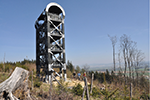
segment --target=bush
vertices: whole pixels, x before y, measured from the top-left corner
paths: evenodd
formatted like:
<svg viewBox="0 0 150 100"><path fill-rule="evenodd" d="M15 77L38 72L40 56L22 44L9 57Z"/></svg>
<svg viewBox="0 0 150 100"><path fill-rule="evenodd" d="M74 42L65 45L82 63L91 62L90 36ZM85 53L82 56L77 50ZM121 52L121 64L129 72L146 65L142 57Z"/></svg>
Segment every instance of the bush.
<svg viewBox="0 0 150 100"><path fill-rule="evenodd" d="M39 78L35 78L34 81L34 87L40 87L42 83Z"/></svg>
<svg viewBox="0 0 150 100"><path fill-rule="evenodd" d="M150 96L148 94L144 93L140 96L141 99L146 100L150 100Z"/></svg>
<svg viewBox="0 0 150 100"><path fill-rule="evenodd" d="M0 83L4 81L8 78L8 74L4 73L6 74L1 74L0 77Z"/></svg>
<svg viewBox="0 0 150 100"><path fill-rule="evenodd" d="M79 96L82 96L83 90L81 84L76 85L78 86L73 87L72 91L74 91L72 92Z"/></svg>
<svg viewBox="0 0 150 100"><path fill-rule="evenodd" d="M3 71L3 63L0 63L0 71Z"/></svg>
<svg viewBox="0 0 150 100"><path fill-rule="evenodd" d="M32 75L30 73L29 78L30 82L32 79Z"/></svg>
<svg viewBox="0 0 150 100"><path fill-rule="evenodd" d="M5 72L9 72L12 67L10 64L5 64Z"/></svg>
<svg viewBox="0 0 150 100"><path fill-rule="evenodd" d="M97 88L93 87L92 92L92 94L91 95L96 98L98 97L99 99L101 92L100 94L100 90Z"/></svg>
<svg viewBox="0 0 150 100"><path fill-rule="evenodd" d="M61 85L57 85L58 94L61 94L61 91L59 90L64 90L62 91L66 92L68 91L67 87L68 83L66 83L65 85L64 80L60 79L62 80L59 81Z"/></svg>
<svg viewBox="0 0 150 100"><path fill-rule="evenodd" d="M27 66L23 65L19 66L24 69L29 70L29 68Z"/></svg>

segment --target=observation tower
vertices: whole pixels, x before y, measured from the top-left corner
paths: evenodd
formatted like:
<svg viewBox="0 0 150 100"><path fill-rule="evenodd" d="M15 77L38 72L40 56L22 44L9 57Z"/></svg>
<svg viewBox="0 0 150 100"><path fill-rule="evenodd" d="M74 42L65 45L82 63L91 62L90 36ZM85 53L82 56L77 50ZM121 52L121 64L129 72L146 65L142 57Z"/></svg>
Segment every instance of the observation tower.
<svg viewBox="0 0 150 100"><path fill-rule="evenodd" d="M37 75L40 75L42 71L45 73L46 77L46 80L49 76L49 83L53 77L54 79L55 77L56 76L60 76L61 78L64 76L65 81L67 77L66 72L66 67L65 48L65 39L64 26L65 12L64 10L59 4L55 3L49 3L44 10L40 15L36 21L35 23L36 33L36 67ZM57 72L52 68L59 68L60 70L61 71ZM62 71L64 71L64 75L62 75ZM55 76L54 74L55 72Z"/></svg>

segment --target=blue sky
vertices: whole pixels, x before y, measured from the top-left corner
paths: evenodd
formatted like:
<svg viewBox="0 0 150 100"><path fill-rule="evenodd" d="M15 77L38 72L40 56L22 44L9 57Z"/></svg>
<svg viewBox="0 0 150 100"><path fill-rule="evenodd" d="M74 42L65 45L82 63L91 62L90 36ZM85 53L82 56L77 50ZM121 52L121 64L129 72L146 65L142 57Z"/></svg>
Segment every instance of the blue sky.
<svg viewBox="0 0 150 100"><path fill-rule="evenodd" d="M55 2L61 5L64 9L66 14L65 21L66 48L66 58L76 65L81 65L88 64L88 65L112 63L112 47L111 42L107 35L114 36L116 35L118 38L124 34L127 34L133 41L137 42L137 47L144 52L145 56L145 61L149 60L149 17L149 4L148 0L57 0L53 1L49 0L0 0L0 61L3 61L4 53L6 54L6 61L21 61L25 58L32 59L36 59L36 47L35 42L36 44L35 36L36 36L35 32L34 23L41 13L50 2ZM119 39L116 45L116 54L119 47Z"/></svg>

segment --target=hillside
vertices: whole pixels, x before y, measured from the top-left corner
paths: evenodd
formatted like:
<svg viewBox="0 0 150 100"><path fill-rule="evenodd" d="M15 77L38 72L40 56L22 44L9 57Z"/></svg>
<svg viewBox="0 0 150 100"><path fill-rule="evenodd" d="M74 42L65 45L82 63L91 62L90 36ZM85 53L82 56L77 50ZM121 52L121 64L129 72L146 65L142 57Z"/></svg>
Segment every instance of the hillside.
<svg viewBox="0 0 150 100"><path fill-rule="evenodd" d="M52 92L48 91L50 90L50 85L47 83L41 81L41 79L37 78L36 75L36 68L35 63L32 63L19 62L15 63L5 63L5 70L4 70L2 62L0 65L0 83L8 79L12 72L16 67L14 66L19 66L23 68L28 70L30 72L29 76L28 85L30 90L30 94L32 98L35 98L32 100L46 100L50 97L50 93L51 93L52 100L59 100L57 99L61 98L61 100L81 100L83 91L84 84L83 80L80 81L76 79L72 79L72 73L74 70L76 71L79 69L74 69L73 65L69 64L67 64L67 77L68 77L66 82L62 81L60 81L63 86L63 88L60 87L56 81L53 81L53 87L51 91ZM136 77L134 80L133 80L128 77L126 77L126 86L125 83L124 78L122 73L120 73L117 75L116 75L113 73L110 74L109 71L105 71L104 70L105 74L100 72L98 73L95 72L94 75L94 79L93 83L94 87L93 86L92 94L90 94L90 99L93 100L97 100L101 99L102 100L111 94L112 94L110 98L116 100L116 99L123 100L126 98L126 100L129 100L130 94L130 85L131 81L133 83L132 92L132 98L134 98L134 100L139 100L139 98L149 98L150 94L149 93L149 81L146 80L143 76L139 76L138 80ZM24 100L25 96L26 95L24 91L20 90L17 91L13 93L17 98L20 98L20 100ZM90 72L87 72L87 77L89 88L90 91L91 75L92 71L88 71ZM81 73L81 76L83 76L83 72L86 70L80 69ZM32 84L32 76L31 71L33 71L33 85ZM60 80L58 76L57 78L59 80ZM149 99L144 99L147 100Z"/></svg>

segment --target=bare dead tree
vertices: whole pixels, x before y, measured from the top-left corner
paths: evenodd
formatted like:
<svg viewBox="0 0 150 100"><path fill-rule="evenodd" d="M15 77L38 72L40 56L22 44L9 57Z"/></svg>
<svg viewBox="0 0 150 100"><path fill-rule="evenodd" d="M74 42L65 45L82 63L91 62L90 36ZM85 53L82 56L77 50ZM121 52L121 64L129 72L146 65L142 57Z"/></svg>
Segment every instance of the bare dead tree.
<svg viewBox="0 0 150 100"><path fill-rule="evenodd" d="M129 36L128 38L128 36L124 34L125 35L121 36L120 41L120 45L122 52L124 60L124 65L125 69L124 74L125 82L126 84L126 72L128 67L129 71L129 79L131 80L134 76L133 68L134 68L136 73L136 77L138 78L138 72L137 70L139 66L140 62L142 62L144 58L144 57L141 51L139 50L137 50L136 45L137 47L137 43L133 41L132 42Z"/></svg>
<svg viewBox="0 0 150 100"><path fill-rule="evenodd" d="M117 42L117 37L116 36L112 36L108 35L108 36L110 39L112 43L113 51L113 58L114 70L114 72L116 67L115 58L115 46Z"/></svg>
<svg viewBox="0 0 150 100"><path fill-rule="evenodd" d="M133 65L135 70L137 82L136 82L138 86L139 75L138 70L138 67L139 69L141 62L144 60L145 56L144 58L144 53L141 52L141 50L137 50L137 48L134 53L133 59L134 63L134 65Z"/></svg>
<svg viewBox="0 0 150 100"><path fill-rule="evenodd" d="M132 51L131 54L132 52L132 57L130 57L131 61L131 75L133 82L134 80L134 61L133 56L134 58L134 51L135 53L134 49L135 51L134 47Z"/></svg>
<svg viewBox="0 0 150 100"><path fill-rule="evenodd" d="M119 69L121 71L122 71L121 64L121 58L120 57L121 51L119 49L118 57Z"/></svg>
<svg viewBox="0 0 150 100"><path fill-rule="evenodd" d="M128 49L127 54L127 59L129 71L129 77L131 80L131 74L132 70L131 72L133 65L133 55L135 51L136 53L136 42L134 42L130 40L129 43L128 47L127 51Z"/></svg>
<svg viewBox="0 0 150 100"><path fill-rule="evenodd" d="M128 51L126 51L128 43L128 38L124 33L124 35L120 37L120 46L123 54L124 64L125 69L124 72L124 79L125 77L124 81L125 79L125 85L126 83L126 77L127 63L127 59L126 52Z"/></svg>
<svg viewBox="0 0 150 100"><path fill-rule="evenodd" d="M121 72L117 75L119 75L119 79L122 84L122 79L123 71L121 65L122 67L121 63L122 59L121 61L121 50L119 50L118 57L119 68L119 72ZM120 77L120 75L121 75L121 76Z"/></svg>
<svg viewBox="0 0 150 100"><path fill-rule="evenodd" d="M83 66L83 68L85 71L86 72L89 70L90 66L86 64Z"/></svg>
<svg viewBox="0 0 150 100"><path fill-rule="evenodd" d="M5 73L5 52L4 54L4 62L3 63L4 71Z"/></svg>
<svg viewBox="0 0 150 100"><path fill-rule="evenodd" d="M125 79L126 75L127 68L129 68L129 79L131 79L131 68L133 64L132 57L135 50L136 43L130 40L130 36L129 38L128 36L124 34L125 35L121 36L120 41L120 46L123 53L124 63L125 69L124 74L125 82L126 84L126 77Z"/></svg>

